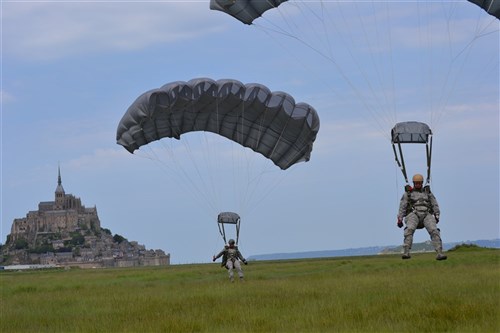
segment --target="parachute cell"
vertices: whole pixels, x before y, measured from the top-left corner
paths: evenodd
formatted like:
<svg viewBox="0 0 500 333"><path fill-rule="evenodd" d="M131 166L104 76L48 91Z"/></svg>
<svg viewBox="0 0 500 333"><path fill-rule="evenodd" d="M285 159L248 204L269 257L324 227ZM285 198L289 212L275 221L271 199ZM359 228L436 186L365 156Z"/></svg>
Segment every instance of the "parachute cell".
<svg viewBox="0 0 500 333"><path fill-rule="evenodd" d="M314 142L319 129L319 118L314 108L304 103L295 103L293 97L283 92L272 92L266 87L260 84L244 84L238 81L228 79L215 81L207 78L200 78L184 82L172 82L158 89L151 90L143 94L130 106L118 125L116 141L131 153L142 146L165 137L180 139L181 134L196 131L205 131L218 134L253 150L272 160L274 164L284 170L296 163L309 160Z"/></svg>
<svg viewBox="0 0 500 333"><path fill-rule="evenodd" d="M234 17L240 21L246 24L250 25L254 20L262 15L266 11L273 8L278 7L282 3L288 0L264 0L266 1L258 0L210 0L210 9L214 10L218 10L226 13Z"/></svg>
<svg viewBox="0 0 500 333"><path fill-rule="evenodd" d="M498 19L500 19L500 1L498 0L468 0L472 3L473 3L482 8L488 13L493 16L494 16Z"/></svg>
<svg viewBox="0 0 500 333"><path fill-rule="evenodd" d="M411 121L409 122L405 122L397 123L391 131L391 137L392 143L427 143L432 132L428 125L424 123Z"/></svg>

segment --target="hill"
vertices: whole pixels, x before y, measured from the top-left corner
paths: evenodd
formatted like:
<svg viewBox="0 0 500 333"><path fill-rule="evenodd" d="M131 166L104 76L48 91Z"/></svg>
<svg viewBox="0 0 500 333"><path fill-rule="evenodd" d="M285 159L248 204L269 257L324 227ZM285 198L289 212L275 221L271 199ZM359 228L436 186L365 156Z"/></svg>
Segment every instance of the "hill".
<svg viewBox="0 0 500 333"><path fill-rule="evenodd" d="M367 255L390 254L397 254L402 253L402 245L391 245L389 246L377 246L356 248L352 248L337 250L311 251L303 252L280 253L253 255L248 258L248 260L272 260L295 259L315 258L336 257L361 256ZM443 243L444 250L448 250L459 244L474 244L481 247L490 248L500 248L500 240L499 238L491 240L481 240ZM415 243L413 246L412 252L435 252L430 241L427 241L422 243Z"/></svg>
<svg viewBox="0 0 500 333"><path fill-rule="evenodd" d="M53 201L43 201L38 204L38 209L30 211L24 217L14 219L11 228L11 232L7 237L6 244L0 244L0 265L26 265L30 267L59 265L64 266L78 266L82 268L143 266L156 265L170 265L170 255L159 249L155 250L148 250L136 241L129 241L124 237L118 234L112 235L110 230L101 226L96 207L85 207L79 197L65 192L59 167L58 172L58 180Z"/></svg>

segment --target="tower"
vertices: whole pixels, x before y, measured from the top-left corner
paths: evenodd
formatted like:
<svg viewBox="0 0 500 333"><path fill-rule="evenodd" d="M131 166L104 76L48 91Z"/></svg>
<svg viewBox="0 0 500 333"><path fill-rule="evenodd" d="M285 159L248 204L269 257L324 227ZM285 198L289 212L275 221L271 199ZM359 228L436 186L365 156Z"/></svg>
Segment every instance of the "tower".
<svg viewBox="0 0 500 333"><path fill-rule="evenodd" d="M54 210L61 210L64 208L65 196L65 192L62 183L60 171L60 166L58 166L58 184L55 191L55 201Z"/></svg>

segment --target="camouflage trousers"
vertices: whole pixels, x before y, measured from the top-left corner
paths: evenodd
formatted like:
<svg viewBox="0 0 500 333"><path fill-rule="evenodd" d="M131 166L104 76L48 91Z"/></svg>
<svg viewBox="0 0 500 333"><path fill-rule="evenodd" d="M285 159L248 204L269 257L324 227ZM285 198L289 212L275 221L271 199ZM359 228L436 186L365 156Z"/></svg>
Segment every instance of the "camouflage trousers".
<svg viewBox="0 0 500 333"><path fill-rule="evenodd" d="M413 240L413 235L416 229L425 227L430 236L433 246L437 253L442 253L442 241L440 235L440 231L437 227L436 220L434 216L428 213L424 214L418 214L414 212L408 214L405 220L406 224L404 231L404 245L403 245L405 253L408 253L412 246Z"/></svg>
<svg viewBox="0 0 500 333"><path fill-rule="evenodd" d="M226 264L226 268L228 269L229 277L232 281L234 278L233 268L234 269L236 269L239 277L242 278L243 278L244 275L242 270L241 265L239 260L228 260Z"/></svg>

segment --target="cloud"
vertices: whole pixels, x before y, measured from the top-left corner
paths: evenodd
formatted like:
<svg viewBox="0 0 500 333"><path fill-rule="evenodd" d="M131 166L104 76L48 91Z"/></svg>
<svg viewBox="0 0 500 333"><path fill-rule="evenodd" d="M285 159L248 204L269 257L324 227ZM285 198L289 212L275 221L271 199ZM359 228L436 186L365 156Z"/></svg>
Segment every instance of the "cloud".
<svg viewBox="0 0 500 333"><path fill-rule="evenodd" d="M92 153L85 155L80 156L76 158L69 160L66 164L69 168L74 169L95 169L97 164L100 168L106 168L110 167L117 166L127 158L129 158L129 153L122 149L117 148L115 149L95 149Z"/></svg>
<svg viewBox="0 0 500 333"><path fill-rule="evenodd" d="M182 2L161 2L157 3L125 2L71 2L67 3L55 2L44 3L30 2L11 2L3 4L3 36L4 53L20 58L33 60L40 59L59 59L69 55L80 54L91 54L97 52L116 50L135 50L161 43L170 43L198 37L217 31L219 27L215 24L206 24L211 20L216 21L206 3Z"/></svg>
<svg viewBox="0 0 500 333"><path fill-rule="evenodd" d="M8 103L14 101L15 99L14 95L10 94L11 93L4 91L6 90L2 90L0 91L1 97L2 105L6 103Z"/></svg>

